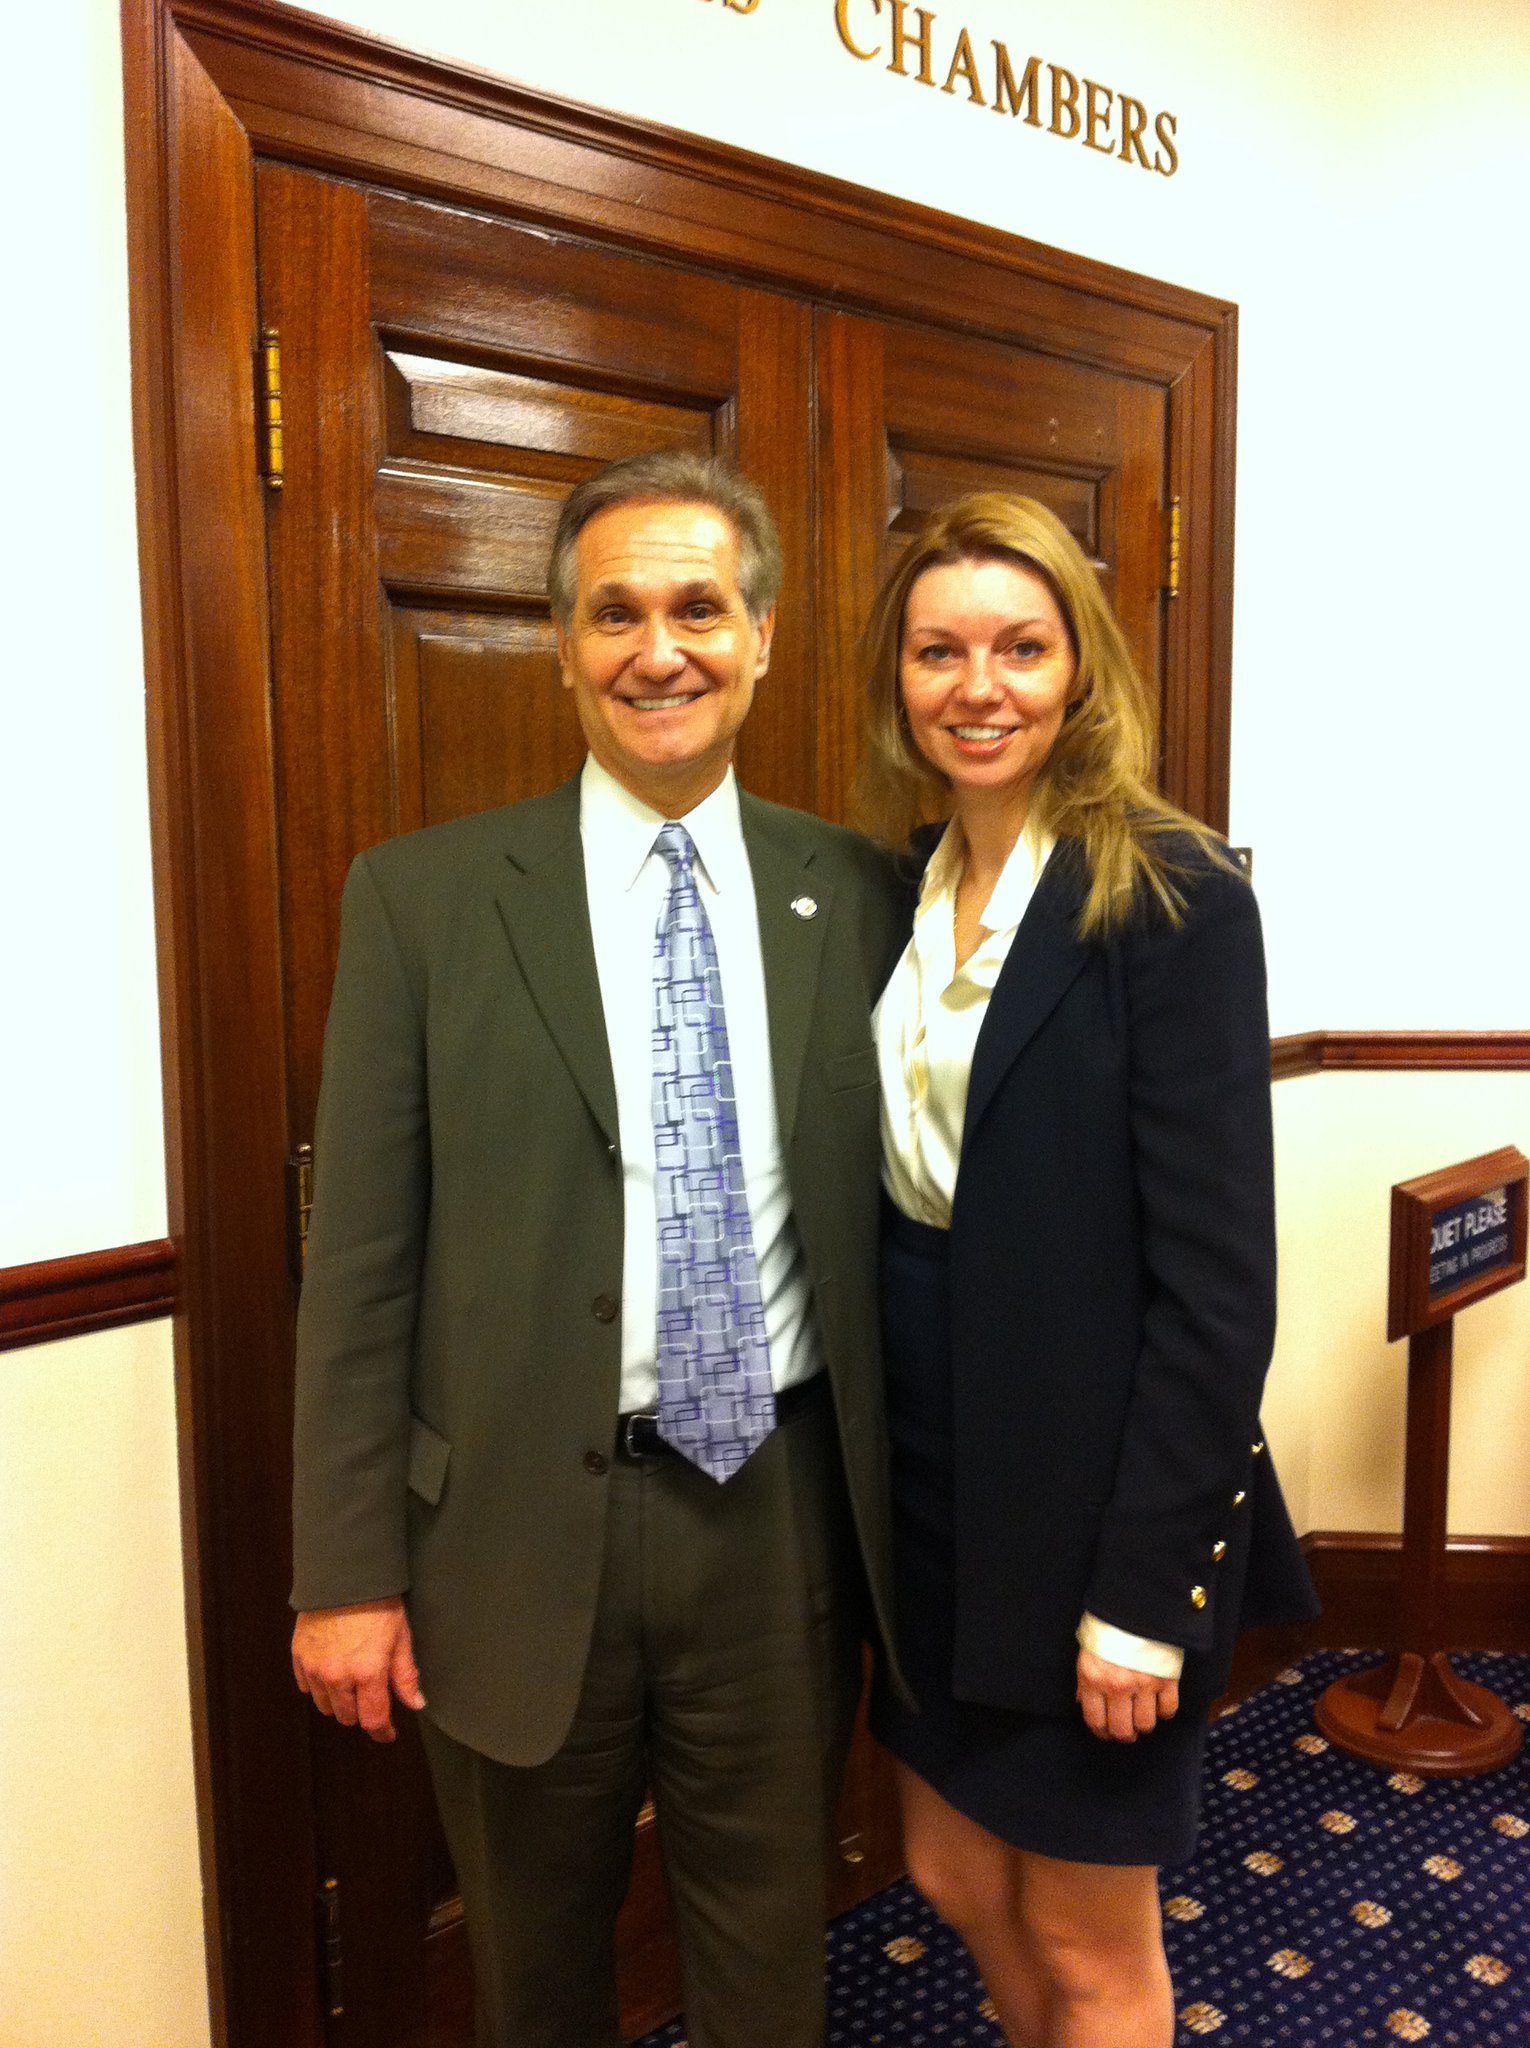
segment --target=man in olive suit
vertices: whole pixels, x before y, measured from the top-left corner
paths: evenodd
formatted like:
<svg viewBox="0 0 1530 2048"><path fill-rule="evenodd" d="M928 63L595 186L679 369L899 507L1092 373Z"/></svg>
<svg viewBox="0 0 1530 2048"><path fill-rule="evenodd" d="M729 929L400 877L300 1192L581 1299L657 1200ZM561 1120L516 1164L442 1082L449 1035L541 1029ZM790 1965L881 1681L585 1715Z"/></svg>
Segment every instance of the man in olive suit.
<svg viewBox="0 0 1530 2048"><path fill-rule="evenodd" d="M868 1012L898 946L899 891L886 860L853 834L741 794L730 768L736 737L769 660L781 558L757 490L717 461L672 452L613 465L576 488L563 510L548 575L561 671L589 747L581 775L552 793L377 846L356 860L347 883L316 1137L316 1193L299 1324L293 1668L321 1710L391 1740L393 1698L417 1711L464 1897L478 1985L480 2040L497 2048L613 2048L619 2039L611 1938L645 1786L652 1785L679 1936L692 2048L812 2048L823 2039L823 1857L858 1683L860 1635L889 1623L885 1454L876 1330L877 1088Z"/></svg>

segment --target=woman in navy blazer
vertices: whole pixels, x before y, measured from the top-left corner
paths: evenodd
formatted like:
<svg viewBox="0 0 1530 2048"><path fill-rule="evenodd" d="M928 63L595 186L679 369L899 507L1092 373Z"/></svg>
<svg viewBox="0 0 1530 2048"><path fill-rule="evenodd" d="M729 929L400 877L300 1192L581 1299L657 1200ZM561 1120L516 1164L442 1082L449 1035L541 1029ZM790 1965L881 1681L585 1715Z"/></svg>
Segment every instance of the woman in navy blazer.
<svg viewBox="0 0 1530 2048"><path fill-rule="evenodd" d="M1187 1856L1194 1839L1207 1705L1223 1685L1240 1628L1313 1612L1312 1592L1257 1419L1273 1339L1275 1262L1268 1038L1261 939L1253 892L1219 839L1155 795L1150 705L1091 567L1063 525L1035 501L984 493L936 513L883 588L871 625L869 814L887 837L902 838L918 817L950 816L945 833L914 833L924 861L913 936L878 1010L887 1202L882 1292L893 1448L900 1650L920 1711L878 1687L872 1725L897 1758L908 1861L917 1884L969 1942L1011 2042L1031 2048L1169 2048L1175 2020L1157 1905L1156 1866Z"/></svg>

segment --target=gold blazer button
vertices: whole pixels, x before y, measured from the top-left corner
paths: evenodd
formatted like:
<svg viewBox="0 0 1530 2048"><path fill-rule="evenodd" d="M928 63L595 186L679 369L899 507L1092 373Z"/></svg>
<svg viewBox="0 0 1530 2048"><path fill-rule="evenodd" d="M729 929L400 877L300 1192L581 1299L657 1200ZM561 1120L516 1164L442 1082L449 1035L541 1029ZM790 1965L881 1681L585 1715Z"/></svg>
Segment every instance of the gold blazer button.
<svg viewBox="0 0 1530 2048"><path fill-rule="evenodd" d="M1207 1593L1204 1587L1198 1585L1191 1587L1190 1596L1191 1604L1198 1610L1203 1609L1207 1602Z"/></svg>
<svg viewBox="0 0 1530 2048"><path fill-rule="evenodd" d="M1219 1540L1214 1543L1212 1550L1212 1557L1214 1562L1220 1563L1225 1556L1227 1549L1227 1544L1225 1540Z"/></svg>

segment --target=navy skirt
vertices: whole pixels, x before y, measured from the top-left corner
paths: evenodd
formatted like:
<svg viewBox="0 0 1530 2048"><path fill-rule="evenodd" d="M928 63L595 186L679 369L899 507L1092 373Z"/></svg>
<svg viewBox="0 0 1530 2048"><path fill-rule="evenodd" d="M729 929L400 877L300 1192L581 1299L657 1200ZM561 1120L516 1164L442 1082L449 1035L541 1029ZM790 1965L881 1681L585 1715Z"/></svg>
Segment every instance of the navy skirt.
<svg viewBox="0 0 1530 2048"><path fill-rule="evenodd" d="M882 1315L891 1437L896 1609L900 1659L920 1711L902 1706L879 1671L873 1689L870 1726L879 1741L956 1809L1017 1849L1071 1861L1111 1865L1172 1864L1189 1858L1195 1842L1206 1726L1203 1714L1179 1715L1129 1744L1092 1736L1076 1708L1065 1716L1039 1715L966 1702L953 1698L954 1620L952 1397L947 1233L913 1222L884 1201Z"/></svg>

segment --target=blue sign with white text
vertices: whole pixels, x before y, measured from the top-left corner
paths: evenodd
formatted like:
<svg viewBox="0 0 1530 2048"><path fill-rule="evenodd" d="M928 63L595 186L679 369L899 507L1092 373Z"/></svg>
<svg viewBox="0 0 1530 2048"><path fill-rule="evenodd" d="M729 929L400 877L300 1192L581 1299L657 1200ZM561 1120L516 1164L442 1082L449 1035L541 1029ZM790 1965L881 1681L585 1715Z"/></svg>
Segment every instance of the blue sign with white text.
<svg viewBox="0 0 1530 2048"><path fill-rule="evenodd" d="M1511 1263L1507 1189L1491 1189L1431 1214L1429 1293L1432 1299Z"/></svg>

